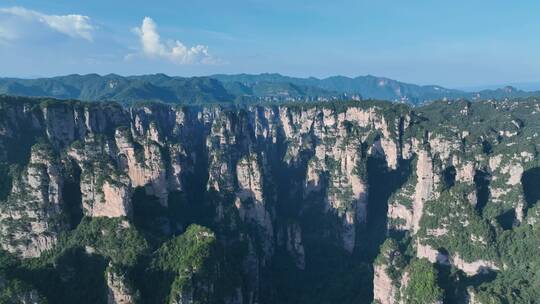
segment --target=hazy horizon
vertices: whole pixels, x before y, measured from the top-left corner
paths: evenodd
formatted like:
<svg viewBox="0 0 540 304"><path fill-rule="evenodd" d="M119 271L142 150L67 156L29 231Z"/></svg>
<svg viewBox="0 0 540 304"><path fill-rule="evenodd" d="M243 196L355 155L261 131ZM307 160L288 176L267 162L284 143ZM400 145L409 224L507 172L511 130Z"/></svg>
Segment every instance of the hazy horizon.
<svg viewBox="0 0 540 304"><path fill-rule="evenodd" d="M225 75L232 75L245 74L250 75L273 74L278 74L284 76L300 78L312 78L323 79L333 77L345 77L354 78L358 77L371 76L383 78L387 78L405 83L423 86L435 85L442 86L448 89L452 89L470 92L475 92L485 90L493 90L502 88L509 86L525 91L536 91L540 90L540 81L505 83L499 84L469 85L449 87L435 83L415 83L403 81L399 79L395 79L382 75L373 75L369 74L363 75L354 75L350 76L346 75L337 75L337 74L324 77L308 76L294 76L276 72L264 72L262 73L222 73ZM164 74L171 77L210 77L218 74L198 75L173 75L159 72L155 73L139 74L126 74L116 73L85 73L84 74L78 73L52 75L48 76L40 75L16 76L8 76L0 75L0 78L36 79L60 77L72 75L80 75L82 76L92 74L96 74L100 76L104 76L114 74L124 77Z"/></svg>

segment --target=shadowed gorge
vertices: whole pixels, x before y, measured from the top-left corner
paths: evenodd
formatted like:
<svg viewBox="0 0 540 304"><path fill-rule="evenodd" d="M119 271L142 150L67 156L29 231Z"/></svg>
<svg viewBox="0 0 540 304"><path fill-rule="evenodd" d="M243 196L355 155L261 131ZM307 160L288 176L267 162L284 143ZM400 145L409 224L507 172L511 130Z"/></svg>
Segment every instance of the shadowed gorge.
<svg viewBox="0 0 540 304"><path fill-rule="evenodd" d="M64 183L62 190L62 195L64 199L65 203L63 207L68 218L68 223L70 228L74 229L80 222L83 216L82 203L82 196L80 184L81 180L80 177L81 173L80 169L76 163L72 162L71 164L67 164L68 177Z"/></svg>
<svg viewBox="0 0 540 304"><path fill-rule="evenodd" d="M528 170L524 172L521 181L523 186L524 196L528 208L533 208L537 204L540 199L540 168L536 167Z"/></svg>
<svg viewBox="0 0 540 304"><path fill-rule="evenodd" d="M476 205L477 209L481 212L489 201L489 194L490 196L489 190L490 178L489 173L478 169L475 173L474 180L476 186L477 196L477 201Z"/></svg>

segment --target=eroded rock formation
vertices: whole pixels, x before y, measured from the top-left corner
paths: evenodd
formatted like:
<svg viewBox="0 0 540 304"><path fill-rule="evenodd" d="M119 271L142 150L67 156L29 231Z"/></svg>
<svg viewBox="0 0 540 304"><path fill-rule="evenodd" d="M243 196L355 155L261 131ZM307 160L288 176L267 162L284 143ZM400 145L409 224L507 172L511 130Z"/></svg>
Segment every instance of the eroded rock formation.
<svg viewBox="0 0 540 304"><path fill-rule="evenodd" d="M229 234L221 240L225 245L237 241L246 246L241 265L247 288L236 287L236 295L229 295L232 302L256 303L263 292L265 269L271 265L275 256L285 254L298 271L310 271L310 252L318 242L329 244L343 256L350 257L370 246L363 243L376 225L369 222L378 217L369 212L384 212L385 228L380 234L405 233L417 257L456 268L471 276L487 270L496 271L503 268L496 253L480 254L494 246L493 229L508 230L526 223L534 225L538 214L526 200L521 181L526 171L538 166L538 133L512 118L499 126L487 128L475 115L474 107L464 101L450 105L453 114L468 124L464 127L440 118L428 110L374 102L339 104L247 106L209 106L175 107L162 104L151 104L128 108L72 102L60 102L40 105L28 100L20 103L3 103L0 127L1 162L20 165L11 175L10 186L0 205L0 232L2 248L23 258L37 257L55 246L61 233L70 229L63 215L66 206L78 204L84 216L134 219L134 192L143 189L147 200L155 198L166 212L185 206L207 212L212 224ZM390 304L401 291L388 273L388 264L374 266L375 300ZM111 303L131 303L120 276L108 271L107 281ZM389 181L385 194L388 201L374 201L370 194L373 189L373 175L399 176L400 183ZM76 182L81 201L64 199L65 181L73 175L71 171L81 172ZM167 219L161 221L167 232L181 232L189 220ZM489 102L479 105L497 113L505 113L505 109ZM373 160L381 164L375 172L367 170ZM471 243L471 248L460 248L454 240ZM183 303L191 299L187 292L175 301ZM20 149L14 149L12 143L20 143ZM402 273L400 279L406 281L407 275ZM514 107L509 101L503 106Z"/></svg>

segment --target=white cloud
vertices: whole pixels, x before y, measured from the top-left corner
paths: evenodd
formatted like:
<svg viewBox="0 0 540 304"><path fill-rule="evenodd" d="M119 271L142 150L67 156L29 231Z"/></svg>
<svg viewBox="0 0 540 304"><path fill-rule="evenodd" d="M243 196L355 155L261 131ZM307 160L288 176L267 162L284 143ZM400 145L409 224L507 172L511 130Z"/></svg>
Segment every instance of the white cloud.
<svg viewBox="0 0 540 304"><path fill-rule="evenodd" d="M135 33L139 36L142 48L142 54L148 57L157 58L162 58L178 64L193 64L195 63L210 64L215 62L214 58L209 54L208 47L203 45L199 45L188 47L178 40L174 41L170 41L166 44L162 43L159 33L157 31L157 24L149 17L145 17L140 28L139 27L134 29ZM133 57L133 54L127 56L127 58Z"/></svg>
<svg viewBox="0 0 540 304"><path fill-rule="evenodd" d="M4 27L0 25L0 42L10 40L12 40L16 38L16 34L12 31L11 31Z"/></svg>
<svg viewBox="0 0 540 304"><path fill-rule="evenodd" d="M31 10L21 7L11 7L7 8L0 8L0 15L7 15L24 19L30 21L36 21L46 26L55 31L74 38L80 38L92 41L93 36L92 35L95 28L92 24L90 18L87 16L77 14L61 15L48 15L37 11ZM0 27L0 38L4 36L4 39L12 39L16 36L15 32L16 28L10 31L6 28L2 29Z"/></svg>

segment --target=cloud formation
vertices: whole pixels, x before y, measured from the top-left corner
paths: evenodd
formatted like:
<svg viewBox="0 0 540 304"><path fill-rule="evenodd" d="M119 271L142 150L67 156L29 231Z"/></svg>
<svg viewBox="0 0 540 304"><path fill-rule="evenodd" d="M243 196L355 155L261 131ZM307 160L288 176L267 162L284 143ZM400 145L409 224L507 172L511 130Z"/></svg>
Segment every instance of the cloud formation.
<svg viewBox="0 0 540 304"><path fill-rule="evenodd" d="M11 40L15 38L16 38L16 36L14 32L9 30L5 27L0 24L0 42L2 42L4 40Z"/></svg>
<svg viewBox="0 0 540 304"><path fill-rule="evenodd" d="M0 15L6 15L32 22L38 22L57 32L58 32L73 38L81 38L90 41L92 41L95 28L88 16L76 14L62 15L50 15L20 7L10 7L6 8L0 8ZM0 27L0 38L7 39L14 39L17 37L16 28L9 29L5 27Z"/></svg>
<svg viewBox="0 0 540 304"><path fill-rule="evenodd" d="M173 41L169 41L165 44L161 42L160 36L157 30L157 26L151 17L144 17L141 27L134 28L135 33L139 36L142 49L142 54L148 57L165 59L177 64L210 64L216 62L210 54L209 55L208 47L203 45L199 45L188 47L178 40Z"/></svg>

